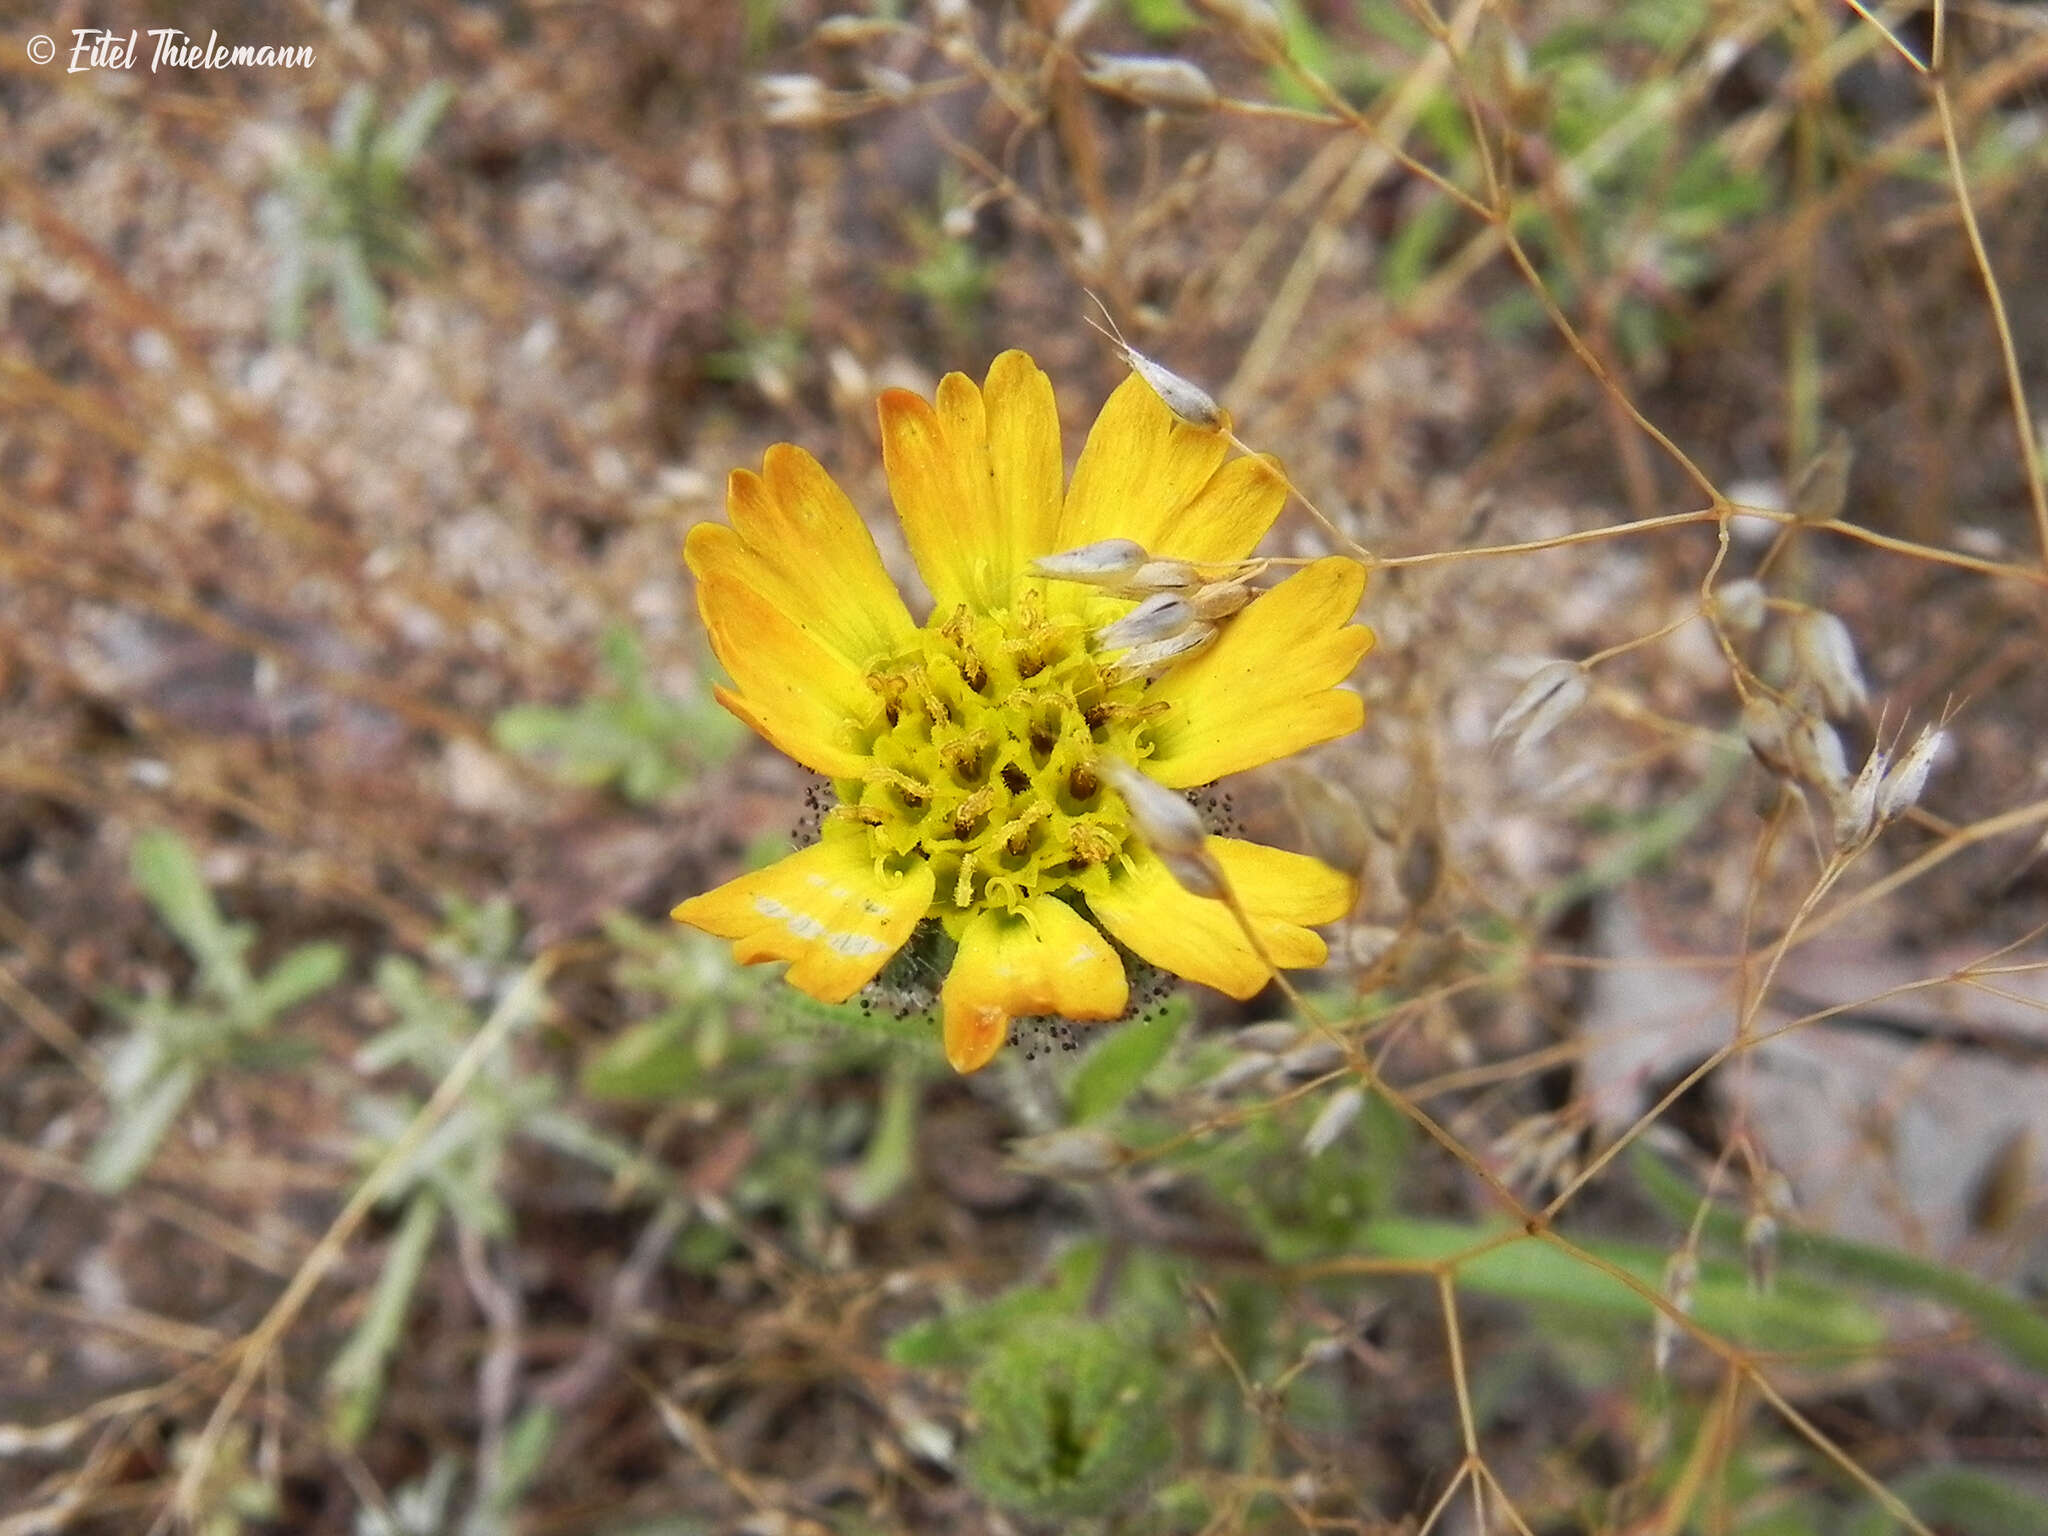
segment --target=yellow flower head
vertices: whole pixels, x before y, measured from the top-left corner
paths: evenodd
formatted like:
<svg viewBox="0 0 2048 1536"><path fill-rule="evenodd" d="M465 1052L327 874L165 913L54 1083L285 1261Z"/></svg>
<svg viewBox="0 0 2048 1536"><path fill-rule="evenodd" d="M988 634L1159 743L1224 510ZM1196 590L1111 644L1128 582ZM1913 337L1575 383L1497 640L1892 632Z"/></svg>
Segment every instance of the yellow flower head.
<svg viewBox="0 0 2048 1536"><path fill-rule="evenodd" d="M1227 458L1228 428L1181 421L1136 374L1116 389L1090 433L1065 496L1059 424L1051 383L1027 354L997 357L983 385L948 374L932 402L896 389L878 402L885 466L906 539L936 602L923 627L913 622L855 508L816 461L794 445L770 448L762 472L731 474L727 525L694 526L684 549L712 647L737 684L718 699L778 748L830 780L835 797L816 844L676 907L674 917L732 941L739 962L791 961L786 980L818 1000L841 1003L867 987L905 947L953 957L939 994L947 1059L962 1073L986 1064L1020 1018L1117 1019L1131 1006L1122 948L1156 967L1246 998L1270 975L1224 901L1188 892L1136 830L1131 806L1109 781L1130 764L1167 790L1187 790L1349 732L1362 723L1362 701L1339 687L1373 639L1351 620L1365 584L1362 567L1344 558L1322 559L1253 598L1233 577L1283 508L1287 483L1270 457ZM1327 949L1307 925L1339 919L1356 898L1352 880L1308 857L1214 835L1206 846L1276 965L1317 966ZM1072 563L1047 557L1100 545Z"/></svg>

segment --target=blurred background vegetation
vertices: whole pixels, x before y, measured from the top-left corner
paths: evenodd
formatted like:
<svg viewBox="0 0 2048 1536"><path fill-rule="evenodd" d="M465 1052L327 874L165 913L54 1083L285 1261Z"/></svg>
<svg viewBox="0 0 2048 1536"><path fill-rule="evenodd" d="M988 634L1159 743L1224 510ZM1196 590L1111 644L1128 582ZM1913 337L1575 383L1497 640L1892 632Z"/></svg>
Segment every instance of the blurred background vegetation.
<svg viewBox="0 0 2048 1536"><path fill-rule="evenodd" d="M2048 1532L2048 946L2044 434L2048 417L2048 28L2037 5L1691 0L484 0L446 6L47 1L0 41L0 1532L635 1533L1525 1531L1801 1536ZM719 711L678 545L771 442L801 442L845 483L908 582L880 473L872 397L1026 345L1059 385L1069 453L1124 365L1087 323L1094 294L1135 346L1210 389L1306 494L1270 547L1369 559L1366 731L1230 787L1251 831L1359 872L1365 895L1302 996L1182 997L1142 1021L954 1079L929 1021L814 1006L664 917L669 905L785 848L808 782ZM311 70L65 71L73 27L314 47Z"/></svg>

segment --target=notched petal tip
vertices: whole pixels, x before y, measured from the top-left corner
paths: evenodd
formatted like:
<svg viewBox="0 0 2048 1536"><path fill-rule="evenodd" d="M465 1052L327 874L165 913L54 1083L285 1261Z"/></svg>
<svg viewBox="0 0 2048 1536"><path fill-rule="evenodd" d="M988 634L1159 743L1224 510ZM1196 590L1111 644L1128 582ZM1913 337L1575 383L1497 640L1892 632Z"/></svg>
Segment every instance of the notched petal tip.
<svg viewBox="0 0 2048 1536"><path fill-rule="evenodd" d="M957 1073L965 1075L979 1070L993 1059L1007 1039L1010 1015L998 1005L983 1003L958 1005L946 1009L943 1024L943 1045L948 1062Z"/></svg>

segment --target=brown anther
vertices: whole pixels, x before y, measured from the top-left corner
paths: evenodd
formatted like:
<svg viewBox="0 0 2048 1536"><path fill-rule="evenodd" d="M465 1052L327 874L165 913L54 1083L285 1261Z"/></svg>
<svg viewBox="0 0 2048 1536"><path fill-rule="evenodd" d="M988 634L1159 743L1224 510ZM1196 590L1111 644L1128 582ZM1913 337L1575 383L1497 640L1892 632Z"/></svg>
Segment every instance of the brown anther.
<svg viewBox="0 0 2048 1536"><path fill-rule="evenodd" d="M950 720L950 710L935 689L927 672L923 667L917 667L910 674L911 686L918 696L921 705L933 724L942 724Z"/></svg>
<svg viewBox="0 0 2048 1536"><path fill-rule="evenodd" d="M885 717L892 729L900 719L901 706L907 687L906 680L898 673L868 673L864 679L867 685L882 699Z"/></svg>
<svg viewBox="0 0 2048 1536"><path fill-rule="evenodd" d="M985 785L959 804L952 814L952 822L955 835L963 839L970 835L973 825L992 810L998 796L993 786Z"/></svg>
<svg viewBox="0 0 2048 1536"><path fill-rule="evenodd" d="M1000 775L1005 785L1012 794L1020 794L1029 787L1030 779L1026 772L1015 763L1003 765Z"/></svg>
<svg viewBox="0 0 2048 1536"><path fill-rule="evenodd" d="M977 656L970 652L963 657L961 670L963 679L972 690L978 693L988 684L988 673L986 668Z"/></svg>
<svg viewBox="0 0 2048 1536"><path fill-rule="evenodd" d="M1041 799L1030 803L1021 814L1011 819L1000 831L1004 846L1010 854L1019 855L1025 851L1028 835L1032 827L1052 814L1052 807Z"/></svg>
<svg viewBox="0 0 2048 1536"><path fill-rule="evenodd" d="M952 614L939 628L939 632L963 651L968 649L972 634L972 623L967 607L963 604L957 606Z"/></svg>
<svg viewBox="0 0 2048 1536"><path fill-rule="evenodd" d="M1067 843L1069 851L1076 863L1087 865L1106 863L1115 856L1118 847L1117 840L1104 828L1090 821L1077 821L1068 830Z"/></svg>
<svg viewBox="0 0 2048 1536"><path fill-rule="evenodd" d="M913 805L922 805L929 802L932 792L930 786L886 765L870 762L863 775L868 782L880 783L894 789L900 796Z"/></svg>
<svg viewBox="0 0 2048 1536"><path fill-rule="evenodd" d="M1100 779L1092 766L1085 762L1076 766L1070 775L1069 782L1069 790L1075 799L1084 801L1093 797L1100 790Z"/></svg>
<svg viewBox="0 0 2048 1536"><path fill-rule="evenodd" d="M979 773L982 755L993 743L987 731L977 730L940 745L937 749L940 758L961 778L973 778Z"/></svg>
<svg viewBox="0 0 2048 1536"><path fill-rule="evenodd" d="M1166 700L1156 700L1135 704L1105 700L1089 706L1083 713L1084 721L1093 732L1112 720L1141 721L1151 719L1170 712L1172 705Z"/></svg>

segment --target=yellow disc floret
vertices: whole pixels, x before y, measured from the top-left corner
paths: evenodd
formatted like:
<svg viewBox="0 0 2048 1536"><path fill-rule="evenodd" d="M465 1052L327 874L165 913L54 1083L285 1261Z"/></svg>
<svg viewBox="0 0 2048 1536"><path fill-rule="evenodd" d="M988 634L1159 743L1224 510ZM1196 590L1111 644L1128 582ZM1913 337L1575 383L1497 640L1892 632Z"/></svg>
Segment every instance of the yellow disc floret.
<svg viewBox="0 0 2048 1536"><path fill-rule="evenodd" d="M863 747L871 763L863 779L839 780L836 789L851 818L867 826L878 860L929 862L936 881L932 911L957 939L974 909L1016 910L1038 896L1065 889L1090 868L1118 857L1131 835L1123 799L1108 790L1094 764L1105 754L1136 762L1148 753L1140 735L1167 706L1145 704L1142 680L1115 678L1091 646L1089 626L1079 617L1049 618L1043 594L1028 587L1010 609L975 615L962 606L917 633L915 646L875 667L866 678L880 705Z"/></svg>

